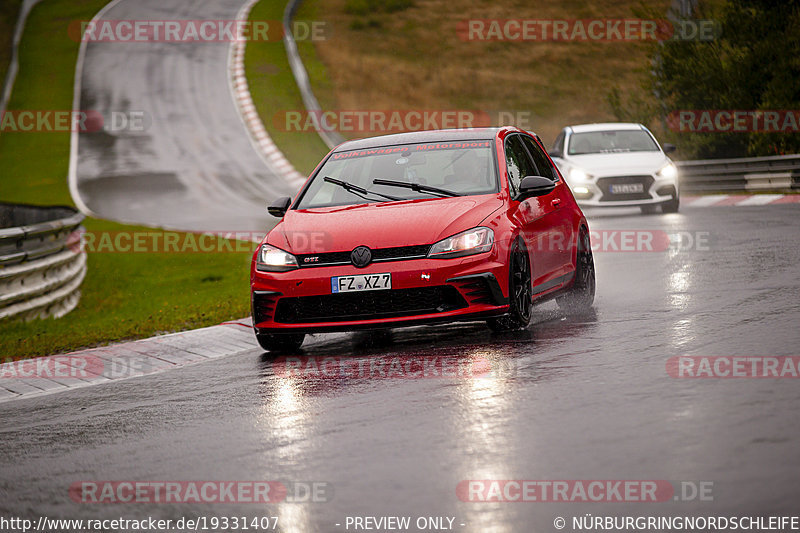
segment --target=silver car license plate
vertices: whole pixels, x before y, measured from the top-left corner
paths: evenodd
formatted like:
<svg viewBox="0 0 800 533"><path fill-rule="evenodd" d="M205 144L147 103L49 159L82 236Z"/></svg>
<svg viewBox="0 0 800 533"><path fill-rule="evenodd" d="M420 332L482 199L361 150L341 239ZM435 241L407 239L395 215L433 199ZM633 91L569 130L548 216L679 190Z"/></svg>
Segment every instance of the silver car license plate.
<svg viewBox="0 0 800 533"><path fill-rule="evenodd" d="M639 183L635 183L631 184L615 184L611 185L610 190L612 194L618 194L643 193L643 184Z"/></svg>

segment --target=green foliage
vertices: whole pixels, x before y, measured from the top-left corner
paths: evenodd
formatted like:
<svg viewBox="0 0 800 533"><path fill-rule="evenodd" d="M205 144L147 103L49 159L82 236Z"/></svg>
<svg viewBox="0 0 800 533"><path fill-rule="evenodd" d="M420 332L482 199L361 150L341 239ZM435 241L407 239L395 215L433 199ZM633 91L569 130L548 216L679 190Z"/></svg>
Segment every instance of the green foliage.
<svg viewBox="0 0 800 533"><path fill-rule="evenodd" d="M793 2L782 3L763 0L728 0L718 6L701 5L693 19L715 19L721 25L721 35L710 41L691 41L669 40L654 48L652 54L654 67L651 90L660 97L665 113L682 110L800 110L800 4ZM743 132L717 133L702 132L673 133L668 136L682 148L682 158L714 158L771 155L800 152L800 135L796 131L784 133Z"/></svg>
<svg viewBox="0 0 800 533"><path fill-rule="evenodd" d="M624 122L634 122L648 124L657 116L659 110L652 99L647 99L638 93L624 96L619 87L615 86L608 93L606 97L607 102L617 120Z"/></svg>

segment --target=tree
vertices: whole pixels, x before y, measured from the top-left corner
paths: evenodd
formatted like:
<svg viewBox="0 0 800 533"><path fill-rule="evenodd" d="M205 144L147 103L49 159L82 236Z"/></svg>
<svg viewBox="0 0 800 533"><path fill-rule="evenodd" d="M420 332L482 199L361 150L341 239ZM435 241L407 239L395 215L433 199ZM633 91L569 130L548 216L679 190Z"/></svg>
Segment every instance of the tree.
<svg viewBox="0 0 800 533"><path fill-rule="evenodd" d="M800 3L796 1L774 2L763 0L728 0L717 6L700 5L694 15L693 19L712 19L719 22L721 34L708 41L670 39L655 45L651 54L653 66L650 88L659 98L664 115L681 110L778 110L800 112ZM769 155L784 153L800 153L800 129L790 129L780 132L769 133L761 132L673 132L667 136L681 146L683 157L715 158Z"/></svg>

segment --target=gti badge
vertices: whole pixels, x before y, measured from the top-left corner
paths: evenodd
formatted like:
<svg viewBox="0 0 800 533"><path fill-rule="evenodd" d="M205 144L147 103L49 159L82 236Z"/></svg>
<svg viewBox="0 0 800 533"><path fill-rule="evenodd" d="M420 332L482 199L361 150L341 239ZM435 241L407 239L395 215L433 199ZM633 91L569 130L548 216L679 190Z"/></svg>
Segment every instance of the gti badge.
<svg viewBox="0 0 800 533"><path fill-rule="evenodd" d="M421 279L426 280L430 280L430 274L423 273L422 275L421 273Z"/></svg>
<svg viewBox="0 0 800 533"><path fill-rule="evenodd" d="M360 246L351 251L351 260L352 264L358 268L362 268L368 265L372 261L371 251L368 247L364 246Z"/></svg>

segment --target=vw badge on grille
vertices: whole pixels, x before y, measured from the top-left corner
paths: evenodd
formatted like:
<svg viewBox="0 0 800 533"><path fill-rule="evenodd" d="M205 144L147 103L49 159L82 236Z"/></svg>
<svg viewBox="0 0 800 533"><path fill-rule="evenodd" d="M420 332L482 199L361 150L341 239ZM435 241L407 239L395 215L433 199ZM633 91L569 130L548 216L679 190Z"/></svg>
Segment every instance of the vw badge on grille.
<svg viewBox="0 0 800 533"><path fill-rule="evenodd" d="M362 268L366 266L371 262L372 258L371 251L368 247L364 246L360 246L351 251L351 260L352 264L358 268Z"/></svg>

